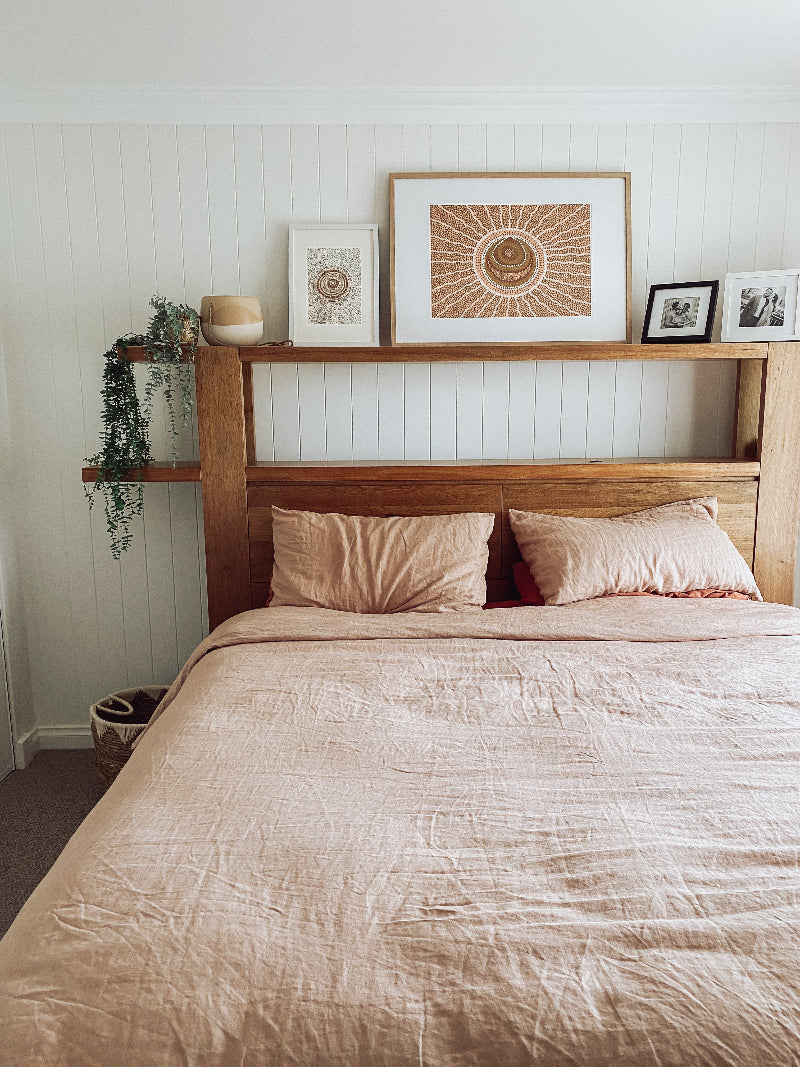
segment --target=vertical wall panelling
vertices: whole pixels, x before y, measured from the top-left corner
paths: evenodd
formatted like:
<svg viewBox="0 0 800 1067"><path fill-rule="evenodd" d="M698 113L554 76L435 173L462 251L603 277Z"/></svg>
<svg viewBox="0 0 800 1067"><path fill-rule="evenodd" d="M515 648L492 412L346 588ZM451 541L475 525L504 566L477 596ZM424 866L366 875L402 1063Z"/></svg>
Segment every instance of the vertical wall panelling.
<svg viewBox="0 0 800 1067"><path fill-rule="evenodd" d="M288 226L291 219L292 204L290 134L289 126L262 126L262 147L266 236L265 256L267 267L267 279L265 315L265 335L268 340L279 341L288 338Z"/></svg>
<svg viewBox="0 0 800 1067"><path fill-rule="evenodd" d="M225 125L205 127L205 141L211 250L212 294L240 294L240 280L239 239L236 193L233 127Z"/></svg>
<svg viewBox="0 0 800 1067"><path fill-rule="evenodd" d="M430 170L434 172L453 172L460 169L458 164L459 146L459 127L455 125L433 125L431 129L431 157Z"/></svg>
<svg viewBox="0 0 800 1067"><path fill-rule="evenodd" d="M211 250L208 186L206 159L205 129L201 126L177 126L176 133L179 181L179 197L185 292L187 301L191 306L196 306L203 295L212 295Z"/></svg>
<svg viewBox="0 0 800 1067"><path fill-rule="evenodd" d="M728 246L727 271L740 272L756 269L756 247L759 205L762 180L762 164L765 129L761 124L740 124L737 129L732 192L731 221Z"/></svg>
<svg viewBox="0 0 800 1067"><path fill-rule="evenodd" d="M393 171L631 171L634 341L639 335L649 284L725 277L724 272L797 266L800 261L800 209L793 190L800 179L800 127L787 125L422 125L214 126L4 126L0 174L0 296L14 476L3 481L4 493L25 491L27 504L16 519L17 573L11 576L9 618L24 604L10 641L12 673L29 692L40 724L83 723L88 702L125 684L170 679L203 632L205 592L200 488L194 485L146 486L144 518L136 523L134 545L119 564L111 559L101 504L88 514L77 474L84 457L98 448L102 352L119 334L144 328L153 291L194 305L212 291L257 294L265 311L265 339L284 340L288 331L288 228L291 222L379 223L383 342L389 340L388 174ZM621 363L276 364L254 366L257 448L259 459L387 460L727 454L730 445L735 364ZM152 428L155 451L166 459L166 422L160 406ZM196 454L192 427L178 441L182 459ZM20 651L19 634L26 631L30 656ZM47 571L47 584L27 577Z"/></svg>
<svg viewBox="0 0 800 1067"><path fill-rule="evenodd" d="M351 461L353 448L353 424L351 366L344 364L330 364L325 367L325 403L327 434L327 459Z"/></svg>
<svg viewBox="0 0 800 1067"><path fill-rule="evenodd" d="M234 126L233 135L233 149L237 240L238 248L238 278L241 295L257 296L261 302L267 288L268 274L265 251L266 235L266 221L264 187L264 164L261 126L252 125Z"/></svg>
<svg viewBox="0 0 800 1067"><path fill-rule="evenodd" d="M431 130L429 126L423 125L405 125L402 129L403 163L403 171L412 173L431 171Z"/></svg>
<svg viewBox="0 0 800 1067"><path fill-rule="evenodd" d="M319 127L312 125L298 125L291 128L290 143L292 222L296 224L314 224L320 222L320 156Z"/></svg>
<svg viewBox="0 0 800 1067"><path fill-rule="evenodd" d="M486 127L482 125L464 125L458 127L458 171L467 172L482 172L487 170L487 157L486 152L487 144Z"/></svg>
<svg viewBox="0 0 800 1067"><path fill-rule="evenodd" d="M554 458L559 456L561 418L562 380L563 367L561 363L548 361L538 364L536 372L536 406L534 420L534 456L538 459Z"/></svg>
<svg viewBox="0 0 800 1067"><path fill-rule="evenodd" d="M596 125L584 124L573 126L570 131L569 160L569 170L577 172L592 172L597 170L598 129Z"/></svg>
<svg viewBox="0 0 800 1067"><path fill-rule="evenodd" d="M626 127L622 125L600 125L597 131L597 149L596 168L598 172L619 172L625 170Z"/></svg>
<svg viewBox="0 0 800 1067"><path fill-rule="evenodd" d="M53 404L58 430L58 451L50 459L58 471L63 507L53 515L53 525L63 526L63 581L68 587L68 608L73 637L81 647L97 649L99 640L89 516L84 495L76 481L72 456L87 447L83 417L83 395L72 270L69 217L63 149L60 126L47 125L34 128L34 144L44 277L51 352L49 369L45 360L42 370L49 370ZM90 682L94 670L90 660L75 665L68 699L78 701Z"/></svg>
<svg viewBox="0 0 800 1067"><path fill-rule="evenodd" d="M270 364L253 363L252 368L254 403L254 427L256 446L256 458L260 461L271 461L275 459L274 448L273 408L272 387L272 368Z"/></svg>
<svg viewBox="0 0 800 1067"><path fill-rule="evenodd" d="M509 455L509 406L510 384L510 364L503 361L483 364L483 396L481 457L488 459L507 459Z"/></svg>
<svg viewBox="0 0 800 1067"><path fill-rule="evenodd" d="M354 460L376 460L378 456L378 363L360 363L353 365L351 370L352 410L352 455Z"/></svg>
<svg viewBox="0 0 800 1067"><path fill-rule="evenodd" d="M300 456L301 460L323 460L327 459L325 368L322 363L298 364L298 395Z"/></svg>
<svg viewBox="0 0 800 1067"><path fill-rule="evenodd" d="M515 170L515 146L514 127L509 125L491 126L486 128L486 170L493 172L510 172Z"/></svg>
<svg viewBox="0 0 800 1067"><path fill-rule="evenodd" d="M482 441L483 413L483 385L484 363L461 363L456 365L456 459L473 459L480 458Z"/></svg>
<svg viewBox="0 0 800 1067"><path fill-rule="evenodd" d="M541 168L543 172L568 172L570 168L570 151L571 129L568 125L558 124L560 125L545 125L542 129L542 164Z"/></svg>
<svg viewBox="0 0 800 1067"><path fill-rule="evenodd" d="M378 456L380 460L405 459L405 446L404 437L405 415L404 378L405 365L401 363L379 363L377 372L378 404Z"/></svg>
<svg viewBox="0 0 800 1067"><path fill-rule="evenodd" d="M456 456L457 367L456 363L436 363L431 365L431 405L430 422L431 444L431 459L444 460L454 460Z"/></svg>
<svg viewBox="0 0 800 1067"><path fill-rule="evenodd" d="M23 575L37 573L36 562L52 555L61 560L68 558L67 534L61 502L63 489L63 463L76 444L67 442L58 396L54 360L59 337L57 290L47 291L55 283L56 259L63 265L56 229L63 235L64 197L63 166L52 126L35 132L30 126L6 127L6 160L12 229L14 276L12 283L23 315L18 350L5 358L23 373L9 375L9 406L14 409L19 389L27 406L31 430L26 446L27 486L21 500L20 564ZM62 565L48 573L48 583L24 582L29 638L51 676L64 679L64 694L54 694L40 670L31 675L35 711L50 714L60 699L72 707L81 684L74 671L74 654L70 644L72 613L68 569ZM55 167L54 184L43 191L56 199L46 206L43 230L38 190L36 141ZM68 292L61 306L66 319L65 332L70 330L69 315L72 304ZM59 502L58 508L48 509L47 501ZM31 316L25 309L36 308L38 313ZM74 325L68 343L74 345ZM81 434L76 447L83 447Z"/></svg>
<svg viewBox="0 0 800 1067"><path fill-rule="evenodd" d="M347 145L347 127L342 125L335 126L321 126L318 130L319 156L320 222L326 224L346 224L348 220Z"/></svg>
<svg viewBox="0 0 800 1067"><path fill-rule="evenodd" d="M428 460L431 455L431 399L430 364L418 363L403 364L404 406L404 459L409 460Z"/></svg>
<svg viewBox="0 0 800 1067"><path fill-rule="evenodd" d="M536 384L537 364L533 362L515 362L510 363L509 372L508 443L508 454L510 459L532 459L534 452L534 416L536 401Z"/></svg>
<svg viewBox="0 0 800 1067"><path fill-rule="evenodd" d="M559 457L566 459L583 458L586 453L586 441L589 388L589 363L581 361L564 363L562 369L561 404L559 431Z"/></svg>
<svg viewBox="0 0 800 1067"><path fill-rule="evenodd" d="M522 172L537 173L542 170L542 125L519 125L515 127L514 144L514 152L515 170Z"/></svg>
<svg viewBox="0 0 800 1067"><path fill-rule="evenodd" d="M17 520L26 513L18 503L25 499L26 489L31 483L32 473L24 457L13 457L13 449L21 448L29 455L30 426L24 377L24 361L10 358L12 352L21 350L23 343L13 250L11 208L6 160L5 131L0 128L0 247L10 254L0 255L0 584L7 627L5 632L8 679L11 691L17 737L23 735L35 726L31 681L26 603L24 594L25 570L22 560L22 541L26 534L26 525ZM9 396L16 397L13 406L8 401Z"/></svg>
<svg viewBox="0 0 800 1067"><path fill-rule="evenodd" d="M613 454L613 438L617 363L610 362L594 362L590 364L588 405L586 431L586 458L607 458Z"/></svg>
<svg viewBox="0 0 800 1067"><path fill-rule="evenodd" d="M352 125L347 127L346 134L347 200L347 221L354 224L381 222L375 212L375 138L373 126ZM388 232L379 234L382 241L388 241Z"/></svg>
<svg viewBox="0 0 800 1067"><path fill-rule="evenodd" d="M295 461L300 459L298 367L297 363L276 363L271 366L273 441L275 460Z"/></svg>
<svg viewBox="0 0 800 1067"><path fill-rule="evenodd" d="M800 189L800 124L793 124L792 129L788 179L787 183L786 216L781 261L781 267L787 269L800 263L800 197L792 195L790 191Z"/></svg>

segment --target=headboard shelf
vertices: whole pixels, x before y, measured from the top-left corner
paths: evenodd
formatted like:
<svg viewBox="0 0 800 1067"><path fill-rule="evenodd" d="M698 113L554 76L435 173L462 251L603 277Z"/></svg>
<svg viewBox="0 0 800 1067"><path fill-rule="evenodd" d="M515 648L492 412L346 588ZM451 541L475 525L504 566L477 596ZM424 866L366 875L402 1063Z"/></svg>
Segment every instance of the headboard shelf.
<svg viewBox="0 0 800 1067"><path fill-rule="evenodd" d="M642 345L619 342L520 342L505 344L422 344L416 345L315 347L274 344L238 348L240 360L244 363L279 363L442 362L553 361L689 360L762 360L767 358L768 343L679 343ZM125 358L133 362L146 362L147 358L143 348L131 346Z"/></svg>
<svg viewBox="0 0 800 1067"><path fill-rule="evenodd" d="M792 604L800 504L800 341L747 344L628 345L612 343L462 346L404 346L377 348L200 347L195 361L200 465L152 464L141 473L144 481L202 481L209 617L212 628L234 614L264 603L272 559L271 506L380 515L490 510L498 517L490 549L490 591L495 598L507 592L516 549L510 534L508 508L578 515L614 515L692 496L717 495L720 522L752 569L766 600ZM517 461L513 460L389 462L256 462L251 365L256 362L381 362L385 361L596 360L738 359L735 430L729 458ZM129 359L144 361L144 352L129 349ZM83 478L90 481L97 471L86 467Z"/></svg>
<svg viewBox="0 0 800 1067"><path fill-rule="evenodd" d="M757 461L728 459L636 459L596 460L521 460L411 461L400 464L391 461L315 462L266 461L247 465L246 483L327 483L362 482L378 475L382 482L489 482L625 481L655 479L661 481L737 481L758 479L761 464Z"/></svg>

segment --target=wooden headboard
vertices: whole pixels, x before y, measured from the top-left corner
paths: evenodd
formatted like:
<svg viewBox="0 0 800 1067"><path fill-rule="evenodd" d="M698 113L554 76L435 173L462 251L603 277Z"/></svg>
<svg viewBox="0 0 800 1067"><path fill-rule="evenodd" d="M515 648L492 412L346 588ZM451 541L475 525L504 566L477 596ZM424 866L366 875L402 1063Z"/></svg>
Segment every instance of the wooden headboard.
<svg viewBox="0 0 800 1067"><path fill-rule="evenodd" d="M236 613L264 604L272 564L271 505L310 510L379 515L490 511L496 514L487 578L491 600L509 597L512 565L519 558L508 520L509 507L573 515L609 516L694 496L716 495L720 501L719 521L753 570L764 598L792 604L800 504L800 342L781 343L632 345L615 343L341 348L199 348L196 364L200 467L154 464L143 472L145 480L202 480L209 619L212 628ZM738 363L735 432L729 459L431 463L256 463L253 421L252 370L253 362L405 362L523 360L647 360L651 359L736 359ZM129 358L145 358L132 349ZM85 480L96 473L87 467Z"/></svg>

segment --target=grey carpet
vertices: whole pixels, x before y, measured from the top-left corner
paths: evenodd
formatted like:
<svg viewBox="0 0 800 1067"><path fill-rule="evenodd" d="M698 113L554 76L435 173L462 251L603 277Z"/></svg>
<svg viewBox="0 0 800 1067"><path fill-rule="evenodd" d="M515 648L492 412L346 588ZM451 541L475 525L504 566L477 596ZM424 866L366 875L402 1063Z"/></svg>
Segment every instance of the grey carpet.
<svg viewBox="0 0 800 1067"><path fill-rule="evenodd" d="M4 934L25 901L47 872L81 822L100 797L92 749L77 750L49 750L39 752L25 770L15 771L0 783L0 937Z"/></svg>

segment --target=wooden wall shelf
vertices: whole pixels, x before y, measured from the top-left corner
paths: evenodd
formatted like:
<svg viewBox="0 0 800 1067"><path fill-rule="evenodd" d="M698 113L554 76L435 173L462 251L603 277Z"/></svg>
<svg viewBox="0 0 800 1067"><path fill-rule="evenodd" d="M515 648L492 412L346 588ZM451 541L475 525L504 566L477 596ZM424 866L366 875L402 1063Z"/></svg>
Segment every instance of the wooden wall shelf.
<svg viewBox="0 0 800 1067"><path fill-rule="evenodd" d="M264 461L246 465L247 484L291 482L299 477L305 482L359 482L372 469L379 469L384 481L421 482L438 481L445 471L454 476L460 471L462 481L473 482L500 480L505 482L546 480L585 481L600 478L605 481L639 479L651 474L661 480L711 479L718 481L758 478L761 469L759 461L738 459L650 458L633 457L610 460L541 460L533 462L528 460L405 461L401 464L393 461ZM130 470L123 480L154 483L201 482L201 468L194 460L173 466L170 462L155 462L140 470ZM83 467L81 480L91 483L97 479L98 467Z"/></svg>
<svg viewBox="0 0 800 1067"><path fill-rule="evenodd" d="M124 481L163 482L200 482L200 464L196 461L191 461L178 461L174 466L171 461L167 462L156 461L139 470L131 470L127 472ZM82 482L92 482L96 481L99 468L95 467L83 467L82 472Z"/></svg>
<svg viewBox="0 0 800 1067"><path fill-rule="evenodd" d="M239 359L244 363L277 363L444 362L542 361L562 361L585 360L600 361L641 360L762 360L767 358L768 343L734 343L642 345L612 342L556 343L541 342L537 343L454 345L410 345L367 347L318 347L270 345L239 348ZM131 362L147 362L143 348L131 347L126 356ZM198 353L206 352L210 346L200 346Z"/></svg>

